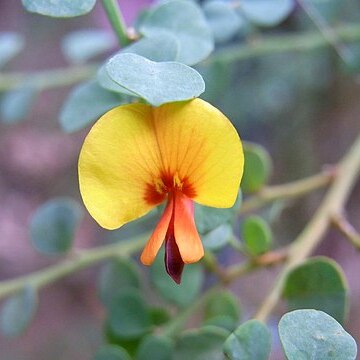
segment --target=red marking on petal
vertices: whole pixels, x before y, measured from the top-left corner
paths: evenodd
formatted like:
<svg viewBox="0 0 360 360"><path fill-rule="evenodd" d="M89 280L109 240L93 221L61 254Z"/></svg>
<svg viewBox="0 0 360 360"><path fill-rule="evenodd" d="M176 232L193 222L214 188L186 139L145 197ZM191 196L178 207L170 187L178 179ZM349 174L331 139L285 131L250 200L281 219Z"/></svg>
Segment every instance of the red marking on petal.
<svg viewBox="0 0 360 360"><path fill-rule="evenodd" d="M186 177L182 179L177 178L177 174L162 173L157 179L154 179L153 183L147 183L144 196L144 200L151 205L158 205L163 202L166 198L167 194L171 193L180 192L189 198L193 198L197 195L196 191L194 187L188 180Z"/></svg>

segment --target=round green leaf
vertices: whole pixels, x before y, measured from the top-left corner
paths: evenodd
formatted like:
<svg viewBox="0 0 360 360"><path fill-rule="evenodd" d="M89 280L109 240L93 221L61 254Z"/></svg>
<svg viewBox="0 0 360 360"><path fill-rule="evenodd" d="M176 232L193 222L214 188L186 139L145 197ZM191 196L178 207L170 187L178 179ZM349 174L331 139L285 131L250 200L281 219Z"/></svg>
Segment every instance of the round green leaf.
<svg viewBox="0 0 360 360"><path fill-rule="evenodd" d="M205 234L215 229L221 225L227 223L232 222L235 218L242 201L241 193L240 192L233 207L225 209L219 209L195 204L195 220L198 230L200 234Z"/></svg>
<svg viewBox="0 0 360 360"><path fill-rule="evenodd" d="M4 335L10 337L14 337L19 335L23 333L26 329L30 323L33 318L37 308L38 300L36 290L28 285L21 293L10 298L4 303L1 314L1 329Z"/></svg>
<svg viewBox="0 0 360 360"><path fill-rule="evenodd" d="M205 84L200 74L195 70L183 64L175 62L154 62L136 54L126 53L116 55L109 60L106 66L106 69L111 79L121 86L141 97L154 106L159 106L165 103L192 99L200 95L205 89Z"/></svg>
<svg viewBox="0 0 360 360"><path fill-rule="evenodd" d="M309 260L293 269L287 277L282 296L287 300L288 308L291 310L305 308L311 308L324 311L333 317L338 321L344 323L348 308L347 298L348 292L348 286L342 270L336 262L330 259L323 257L318 257Z"/></svg>
<svg viewBox="0 0 360 360"><path fill-rule="evenodd" d="M310 359L323 360L356 360L357 348L355 340L342 327L337 321L327 314L321 311L313 310L297 310L286 314L281 319L279 325L279 332L281 342L288 360L306 360Z"/></svg>
<svg viewBox="0 0 360 360"><path fill-rule="evenodd" d="M70 249L73 241L75 232L79 223L83 216L83 209L77 202L69 198L55 198L45 203L37 209L30 222L30 235L33 246L39 251L46 254L55 254L64 253Z"/></svg>
<svg viewBox="0 0 360 360"><path fill-rule="evenodd" d="M214 46L212 34L210 29L201 10L198 5L189 1L177 0L164 2L160 4L143 19L140 28L140 32L144 35L150 37L155 37L160 34L169 33L176 37L180 46L177 60L188 65L194 65L207 57L212 51Z"/></svg>
<svg viewBox="0 0 360 360"><path fill-rule="evenodd" d="M150 310L151 321L153 325L157 326L162 325L169 321L171 319L171 315L166 308L162 307L152 307Z"/></svg>
<svg viewBox="0 0 360 360"><path fill-rule="evenodd" d="M216 228L205 235L202 238L203 245L206 250L215 251L219 250L229 243L230 241L233 237L233 230L231 225L227 223L225 223Z"/></svg>
<svg viewBox="0 0 360 360"><path fill-rule="evenodd" d="M243 0L238 4L243 14L252 22L258 25L263 26L274 26L280 23L288 17L293 10L295 6L295 0Z"/></svg>
<svg viewBox="0 0 360 360"><path fill-rule="evenodd" d="M181 285L175 283L166 272L164 262L164 251L161 249L155 261L150 268L150 278L157 292L166 300L182 307L186 306L193 302L199 293L203 282L203 274L202 267L198 264L185 265L184 271L182 277Z"/></svg>
<svg viewBox="0 0 360 360"><path fill-rule="evenodd" d="M182 360L186 359L201 360L223 360L222 346L229 333L226 330L212 326L208 326L195 330L188 330L181 335L175 347L174 360Z"/></svg>
<svg viewBox="0 0 360 360"><path fill-rule="evenodd" d="M24 45L24 40L22 36L21 35L14 32L0 32L0 68L4 65L11 59L15 56L23 49Z"/></svg>
<svg viewBox="0 0 360 360"><path fill-rule="evenodd" d="M136 360L147 360L151 359L162 360L172 360L172 356L174 347L173 341L169 338L163 336L159 336L149 335L142 340L137 351L136 356Z"/></svg>
<svg viewBox="0 0 360 360"><path fill-rule="evenodd" d="M10 91L6 93L1 97L0 102L0 122L11 124L17 123L25 119L30 111L32 107L38 93L36 89L30 87L26 87Z"/></svg>
<svg viewBox="0 0 360 360"><path fill-rule="evenodd" d="M251 320L246 322L239 327L229 336L224 344L224 352L230 360L266 360L270 357L271 339L270 331L264 324L257 320Z"/></svg>
<svg viewBox="0 0 360 360"><path fill-rule="evenodd" d="M118 335L114 332L110 326L109 321L108 319L107 319L104 326L104 335L107 343L119 346L123 348L132 356L134 356L137 349L141 340L141 338L124 338Z"/></svg>
<svg viewBox="0 0 360 360"><path fill-rule="evenodd" d="M239 304L237 299L231 292L226 290L222 290L212 295L207 302L205 308L205 319L209 319L216 316L223 315L228 315L236 321L238 321L240 316L240 309Z"/></svg>
<svg viewBox="0 0 360 360"><path fill-rule="evenodd" d="M27 11L43 15L54 17L73 17L83 15L91 11L95 5L96 0L22 0L23 5Z"/></svg>
<svg viewBox="0 0 360 360"><path fill-rule="evenodd" d="M151 324L150 314L146 304L138 290L130 289L117 295L113 300L110 306L109 317L109 324L113 332L119 336L124 338L131 339L140 337L149 331Z"/></svg>
<svg viewBox="0 0 360 360"><path fill-rule="evenodd" d="M106 112L115 107L124 103L125 99L120 97L118 94L108 91L99 86L95 81L91 81L82 84L74 88L69 95L64 104L59 117L61 127L66 132L71 133L82 129L90 125Z"/></svg>
<svg viewBox="0 0 360 360"><path fill-rule="evenodd" d="M62 43L62 50L65 56L69 62L77 64L78 63L84 63L89 59L93 57L101 54L112 49L116 44L116 40L110 32L98 29L86 29L72 32L68 34L63 38Z"/></svg>
<svg viewBox="0 0 360 360"><path fill-rule="evenodd" d="M126 350L119 346L109 345L103 345L97 352L93 359L94 360L131 360L131 358L129 354L128 354Z"/></svg>
<svg viewBox="0 0 360 360"><path fill-rule="evenodd" d="M205 16L212 31L214 36L215 42L220 43L228 41L238 33L242 25L242 20L240 16L231 5L231 3L227 3L222 1L217 0L215 1L210 1L204 4L203 9Z"/></svg>
<svg viewBox="0 0 360 360"><path fill-rule="evenodd" d="M245 245L245 247L248 253L253 256L257 256L268 251L270 249L272 241L272 232L267 222L258 216L250 216L243 221L242 226L242 235Z"/></svg>
<svg viewBox="0 0 360 360"><path fill-rule="evenodd" d="M128 290L129 288L138 289L140 286L140 277L139 272L137 266L131 259L127 258L118 258L110 262L103 267L100 273L99 282L99 293L101 301L109 308L113 300L118 294Z"/></svg>
<svg viewBox="0 0 360 360"><path fill-rule="evenodd" d="M109 75L106 69L106 63L101 66L100 67L97 72L97 80L99 85L103 88L111 91L114 92L120 93L122 95L126 95L131 96L138 97L138 95L126 89L115 82Z"/></svg>
<svg viewBox="0 0 360 360"><path fill-rule="evenodd" d="M244 168L244 172L241 184L241 188L244 193L256 192L256 191L260 190L263 185L265 185L268 180L272 170L272 162L270 157L268 153L265 148L260 145L253 143L248 143L248 142L244 144L244 155L245 159Z"/></svg>

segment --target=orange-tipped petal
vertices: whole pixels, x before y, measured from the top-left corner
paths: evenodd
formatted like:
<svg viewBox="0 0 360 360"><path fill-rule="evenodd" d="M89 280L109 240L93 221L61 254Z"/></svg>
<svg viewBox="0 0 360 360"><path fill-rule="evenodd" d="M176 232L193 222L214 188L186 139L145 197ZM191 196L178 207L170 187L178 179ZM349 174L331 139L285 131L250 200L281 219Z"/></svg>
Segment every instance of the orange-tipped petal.
<svg viewBox="0 0 360 360"><path fill-rule="evenodd" d="M191 199L180 193L176 193L175 198L174 231L176 244L177 244L181 257L184 263L193 263L198 261L204 256L204 251L201 240L197 231L194 219L193 203Z"/></svg>
<svg viewBox="0 0 360 360"><path fill-rule="evenodd" d="M140 260L145 265L151 265L155 259L156 256L165 238L171 219L173 212L173 197L171 196L162 216L157 225L154 231L142 252Z"/></svg>

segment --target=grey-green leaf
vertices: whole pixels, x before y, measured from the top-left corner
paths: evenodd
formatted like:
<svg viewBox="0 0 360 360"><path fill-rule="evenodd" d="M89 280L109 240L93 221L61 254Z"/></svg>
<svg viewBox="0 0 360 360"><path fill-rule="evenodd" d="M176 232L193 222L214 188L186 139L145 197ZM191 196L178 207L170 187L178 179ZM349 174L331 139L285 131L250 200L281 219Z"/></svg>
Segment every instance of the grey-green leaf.
<svg viewBox="0 0 360 360"><path fill-rule="evenodd" d="M343 323L347 314L348 306L347 298L348 296L348 286L343 272L339 265L331 259L323 257L316 257L305 262L294 269L288 274L283 292L283 297L287 300L288 308L291 310L305 308L311 308L324 311L333 317L339 322Z"/></svg>
<svg viewBox="0 0 360 360"><path fill-rule="evenodd" d="M77 227L83 216L83 209L77 202L69 198L55 198L45 203L37 209L30 221L30 235L33 246L39 251L46 254L59 254L64 253L69 250L72 244Z"/></svg>
<svg viewBox="0 0 360 360"><path fill-rule="evenodd" d="M265 220L258 216L249 216L243 221L242 226L242 235L246 250L250 255L255 256L261 255L261 254L266 252L270 249L272 241L272 233L271 229L268 224Z"/></svg>
<svg viewBox="0 0 360 360"><path fill-rule="evenodd" d="M240 326L229 336L224 344L224 352L229 360L266 360L270 357L271 337L269 329L264 324L257 320L250 320Z"/></svg>
<svg viewBox="0 0 360 360"><path fill-rule="evenodd" d="M85 127L90 125L106 112L113 108L122 104L126 100L118 94L106 90L101 87L94 81L90 81L77 86L71 92L68 96L64 104L59 117L61 127L66 132L71 133L82 129Z"/></svg>
<svg viewBox="0 0 360 360"><path fill-rule="evenodd" d="M149 335L142 340L137 350L136 356L136 360L147 360L151 359L162 360L172 360L172 357L174 348L174 344L172 340L168 337L162 336Z"/></svg>
<svg viewBox="0 0 360 360"><path fill-rule="evenodd" d="M1 329L4 335L10 337L14 337L19 335L23 333L30 323L35 313L37 308L38 300L36 291L33 287L27 286L18 294L10 298L4 303L1 314Z"/></svg>
<svg viewBox="0 0 360 360"><path fill-rule="evenodd" d="M178 39L180 46L179 50L178 61L188 65L194 65L207 57L212 52L214 45L213 37L210 29L201 10L198 5L189 1L177 0L172 0L160 4L145 17L142 22L140 28L140 32L144 35L150 37L155 37L160 34L169 33L173 35Z"/></svg>
<svg viewBox="0 0 360 360"><path fill-rule="evenodd" d="M240 192L235 203L232 208L219 209L205 206L201 205L195 204L195 219L197 227L200 234L205 234L215 229L221 225L227 223L231 222L235 217L240 206L242 201L241 193Z"/></svg>
<svg viewBox="0 0 360 360"><path fill-rule="evenodd" d="M23 49L24 45L24 41L23 37L19 34L14 32L0 32L0 68L4 65L11 59L15 56Z"/></svg>
<svg viewBox="0 0 360 360"><path fill-rule="evenodd" d="M125 293L125 291L117 295L113 300L110 306L109 319L109 324L112 330L116 335L127 339L131 339L140 337L149 331L151 327L151 319L149 310L139 291L134 289L128 289Z"/></svg>
<svg viewBox="0 0 360 360"><path fill-rule="evenodd" d="M225 223L218 226L218 227L202 236L202 241L205 248L206 249L211 251L215 251L219 250L229 243L230 241L233 237L233 230L231 225L227 223Z"/></svg>
<svg viewBox="0 0 360 360"><path fill-rule="evenodd" d="M96 0L22 0L23 6L30 12L53 17L73 17L83 15L91 11L95 5Z"/></svg>
<svg viewBox="0 0 360 360"><path fill-rule="evenodd" d="M68 33L62 40L62 50L67 60L72 63L84 63L89 59L93 57L101 54L112 49L116 44L116 40L112 34L108 31L97 29L84 29Z"/></svg>
<svg viewBox="0 0 360 360"><path fill-rule="evenodd" d="M183 64L176 62L154 62L136 54L127 53L116 55L107 62L106 69L111 79L123 87L141 97L154 106L159 106L165 103L171 102L188 100L199 96L205 89L205 84L200 74L195 70Z"/></svg>
<svg viewBox="0 0 360 360"><path fill-rule="evenodd" d="M252 22L258 25L271 27L276 25L280 23L288 17L293 10L295 6L295 0L243 0L239 3L239 7L244 15Z"/></svg>
<svg viewBox="0 0 360 360"><path fill-rule="evenodd" d="M307 360L311 359L322 360L356 360L357 348L355 340L342 327L337 321L327 314L321 311L313 310L297 310L286 314L281 319L279 325L279 332L281 342L288 360Z"/></svg>
<svg viewBox="0 0 360 360"><path fill-rule="evenodd" d="M222 1L217 0L215 1L210 1L204 4L203 8L205 16L213 33L214 38L216 43L220 43L228 41L238 33L242 25L242 20L240 16L231 5L232 4Z"/></svg>
<svg viewBox="0 0 360 360"><path fill-rule="evenodd" d="M136 264L131 259L121 258L117 258L104 266L100 272L99 283L99 294L102 302L109 308L112 302L116 297L119 293L126 292L129 288L138 289L140 286L140 277L138 269Z"/></svg>
<svg viewBox="0 0 360 360"><path fill-rule="evenodd" d="M224 329L213 326L207 326L196 330L188 330L181 335L175 347L174 360L182 360L186 359L199 360L223 360L224 358L222 350L222 346L229 333Z"/></svg>
<svg viewBox="0 0 360 360"><path fill-rule="evenodd" d="M202 267L198 264L185 265L184 272L183 272L181 284L177 285L169 276L165 271L164 258L164 251L161 249L154 263L150 268L150 277L155 288L163 298L179 306L185 307L195 300L196 297L199 293L202 285L203 277L203 272Z"/></svg>
<svg viewBox="0 0 360 360"><path fill-rule="evenodd" d="M26 118L31 109L36 98L38 93L36 89L29 87L12 90L6 93L1 97L0 102L0 122L9 124L13 124L18 123Z"/></svg>
<svg viewBox="0 0 360 360"><path fill-rule="evenodd" d="M244 172L243 177L241 183L241 190L245 193L255 192L259 190L265 185L269 178L271 174L272 168L272 161L270 156L265 148L259 144L246 142L244 145L244 156L245 160L244 167Z"/></svg>
<svg viewBox="0 0 360 360"><path fill-rule="evenodd" d="M127 351L123 348L119 346L113 345L104 345L97 351L93 359L94 360L131 360L131 358Z"/></svg>

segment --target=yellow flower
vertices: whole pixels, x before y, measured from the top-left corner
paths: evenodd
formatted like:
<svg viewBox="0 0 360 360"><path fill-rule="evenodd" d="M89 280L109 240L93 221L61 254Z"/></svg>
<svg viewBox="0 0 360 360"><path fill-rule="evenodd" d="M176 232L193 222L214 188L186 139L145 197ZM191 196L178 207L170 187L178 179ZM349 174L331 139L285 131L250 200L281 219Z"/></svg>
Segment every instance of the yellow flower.
<svg viewBox="0 0 360 360"><path fill-rule="evenodd" d="M107 229L116 229L124 224L142 216L161 203L167 201L164 213L142 252L141 262L146 265L151 265L165 239L165 262L167 273L179 284L184 264L197 262L203 257L204 251L194 220L194 202L211 207L224 208L231 207L236 199L243 170L244 157L239 136L229 120L218 110L204 100L196 99L191 101L165 104L159 107L154 107L144 104L130 104L117 107L102 116L93 127L84 142L79 158L79 178L81 195L89 212L100 225Z"/></svg>

